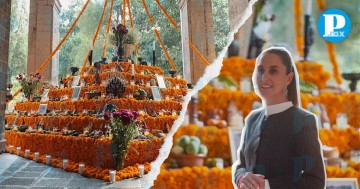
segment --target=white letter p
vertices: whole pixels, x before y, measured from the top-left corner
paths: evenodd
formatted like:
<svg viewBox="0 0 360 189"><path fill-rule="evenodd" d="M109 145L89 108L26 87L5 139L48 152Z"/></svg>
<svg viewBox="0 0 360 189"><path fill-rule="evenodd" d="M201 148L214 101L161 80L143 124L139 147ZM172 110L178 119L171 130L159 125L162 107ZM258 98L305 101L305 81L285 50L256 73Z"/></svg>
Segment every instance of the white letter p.
<svg viewBox="0 0 360 189"><path fill-rule="evenodd" d="M340 29L344 27L345 25L345 17L341 15L335 14L326 14L322 15L325 17L325 31L323 37L328 37L332 35L330 34L334 32L334 29ZM336 26L334 26L335 22L336 20ZM336 18L335 20L334 22L334 18Z"/></svg>

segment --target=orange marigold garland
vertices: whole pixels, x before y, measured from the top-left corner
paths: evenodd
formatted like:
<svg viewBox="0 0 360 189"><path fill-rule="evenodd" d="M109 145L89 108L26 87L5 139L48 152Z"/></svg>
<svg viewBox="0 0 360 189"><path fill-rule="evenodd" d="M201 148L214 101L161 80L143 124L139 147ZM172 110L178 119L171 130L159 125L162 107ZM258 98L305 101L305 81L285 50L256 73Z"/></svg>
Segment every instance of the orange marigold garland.
<svg viewBox="0 0 360 189"><path fill-rule="evenodd" d="M134 25L132 15L131 9L130 0L126 0L127 7L129 14L130 24L131 28L134 28Z"/></svg>
<svg viewBox="0 0 360 189"><path fill-rule="evenodd" d="M211 65L210 64L206 59L198 50L195 46L196 45L192 44L189 40L188 43L191 49L196 53L203 63L207 66Z"/></svg>
<svg viewBox="0 0 360 189"><path fill-rule="evenodd" d="M293 4L294 10L294 22L296 38L295 37L296 47L298 52L301 58L302 57L304 56L303 52L304 40L302 30L303 23L302 18L302 1L300 0L294 0L294 6Z"/></svg>
<svg viewBox="0 0 360 189"><path fill-rule="evenodd" d="M109 13L107 26L106 31L104 43L102 54L102 57L105 57L107 46L107 38L110 28L111 25L112 11L114 3L114 0L111 0L110 11Z"/></svg>
<svg viewBox="0 0 360 189"><path fill-rule="evenodd" d="M326 42L327 47L329 55L330 62L332 65L333 71L333 75L335 79L335 81L339 84L343 83L342 82L341 76L339 70L338 64L336 58L335 47L334 43L328 42Z"/></svg>
<svg viewBox="0 0 360 189"><path fill-rule="evenodd" d="M167 12L163 6L161 5L159 0L155 0L159 7L162 11L173 26L178 30L179 28L177 25L177 24Z"/></svg>
<svg viewBox="0 0 360 189"><path fill-rule="evenodd" d="M150 14L147 6L145 0L142 0L142 3L148 18L150 23L153 24L154 21L153 20L152 16Z"/></svg>
<svg viewBox="0 0 360 189"><path fill-rule="evenodd" d="M172 67L172 69L176 71L177 69L172 60L163 42L157 29L155 28L154 27L154 31L159 42L162 47L162 49L163 49L166 56L169 62L171 67Z"/></svg>

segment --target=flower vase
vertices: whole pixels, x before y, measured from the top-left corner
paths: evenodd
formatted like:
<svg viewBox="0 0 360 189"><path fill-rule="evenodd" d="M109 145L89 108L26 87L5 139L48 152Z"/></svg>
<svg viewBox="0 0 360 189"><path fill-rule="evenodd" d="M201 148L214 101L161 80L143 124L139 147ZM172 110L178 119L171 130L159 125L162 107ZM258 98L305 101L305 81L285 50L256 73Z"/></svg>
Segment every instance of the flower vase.
<svg viewBox="0 0 360 189"><path fill-rule="evenodd" d="M124 164L126 155L126 151L123 152L123 153L115 157L116 169L117 170L122 170L124 168Z"/></svg>
<svg viewBox="0 0 360 189"><path fill-rule="evenodd" d="M119 61L123 60L124 49L122 40L119 40L118 43L118 48L117 52L118 58Z"/></svg>

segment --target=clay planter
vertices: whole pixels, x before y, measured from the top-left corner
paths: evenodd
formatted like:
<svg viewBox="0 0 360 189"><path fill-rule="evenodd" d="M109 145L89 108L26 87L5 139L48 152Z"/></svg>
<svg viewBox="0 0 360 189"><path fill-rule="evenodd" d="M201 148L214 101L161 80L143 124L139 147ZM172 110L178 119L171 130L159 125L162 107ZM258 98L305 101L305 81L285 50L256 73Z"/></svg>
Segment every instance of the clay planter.
<svg viewBox="0 0 360 189"><path fill-rule="evenodd" d="M127 58L128 57L132 56L132 54L134 50L134 45L132 44L128 44L124 43L124 53L123 57Z"/></svg>
<svg viewBox="0 0 360 189"><path fill-rule="evenodd" d="M171 158L175 159L179 167L189 167L198 166L202 166L204 165L204 161L206 157L206 155L202 154L198 154L194 155L190 154L176 154L172 153L170 154Z"/></svg>

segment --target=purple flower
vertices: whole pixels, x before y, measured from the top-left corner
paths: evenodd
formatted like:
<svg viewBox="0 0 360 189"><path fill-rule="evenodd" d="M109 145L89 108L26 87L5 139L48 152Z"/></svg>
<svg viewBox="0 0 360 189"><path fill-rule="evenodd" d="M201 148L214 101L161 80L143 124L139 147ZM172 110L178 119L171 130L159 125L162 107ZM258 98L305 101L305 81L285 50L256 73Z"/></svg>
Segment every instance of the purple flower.
<svg viewBox="0 0 360 189"><path fill-rule="evenodd" d="M116 28L116 30L119 35L123 34L127 34L128 32L127 28L122 24L118 24Z"/></svg>
<svg viewBox="0 0 360 189"><path fill-rule="evenodd" d="M115 118L116 117L120 117L121 116L120 112L113 112L113 117Z"/></svg>
<svg viewBox="0 0 360 189"><path fill-rule="evenodd" d="M137 119L139 115L140 114L136 111L132 111L132 116L134 120L138 120Z"/></svg>
<svg viewBox="0 0 360 189"><path fill-rule="evenodd" d="M35 76L37 78L40 80L42 77L40 73L36 73Z"/></svg>
<svg viewBox="0 0 360 189"><path fill-rule="evenodd" d="M111 116L112 115L107 112L104 112L104 119L106 120L110 120Z"/></svg>
<svg viewBox="0 0 360 189"><path fill-rule="evenodd" d="M122 123L126 126L130 124L131 122L131 120L133 117L132 113L126 110L122 109L121 111L120 109L120 115L122 116L120 116Z"/></svg>

